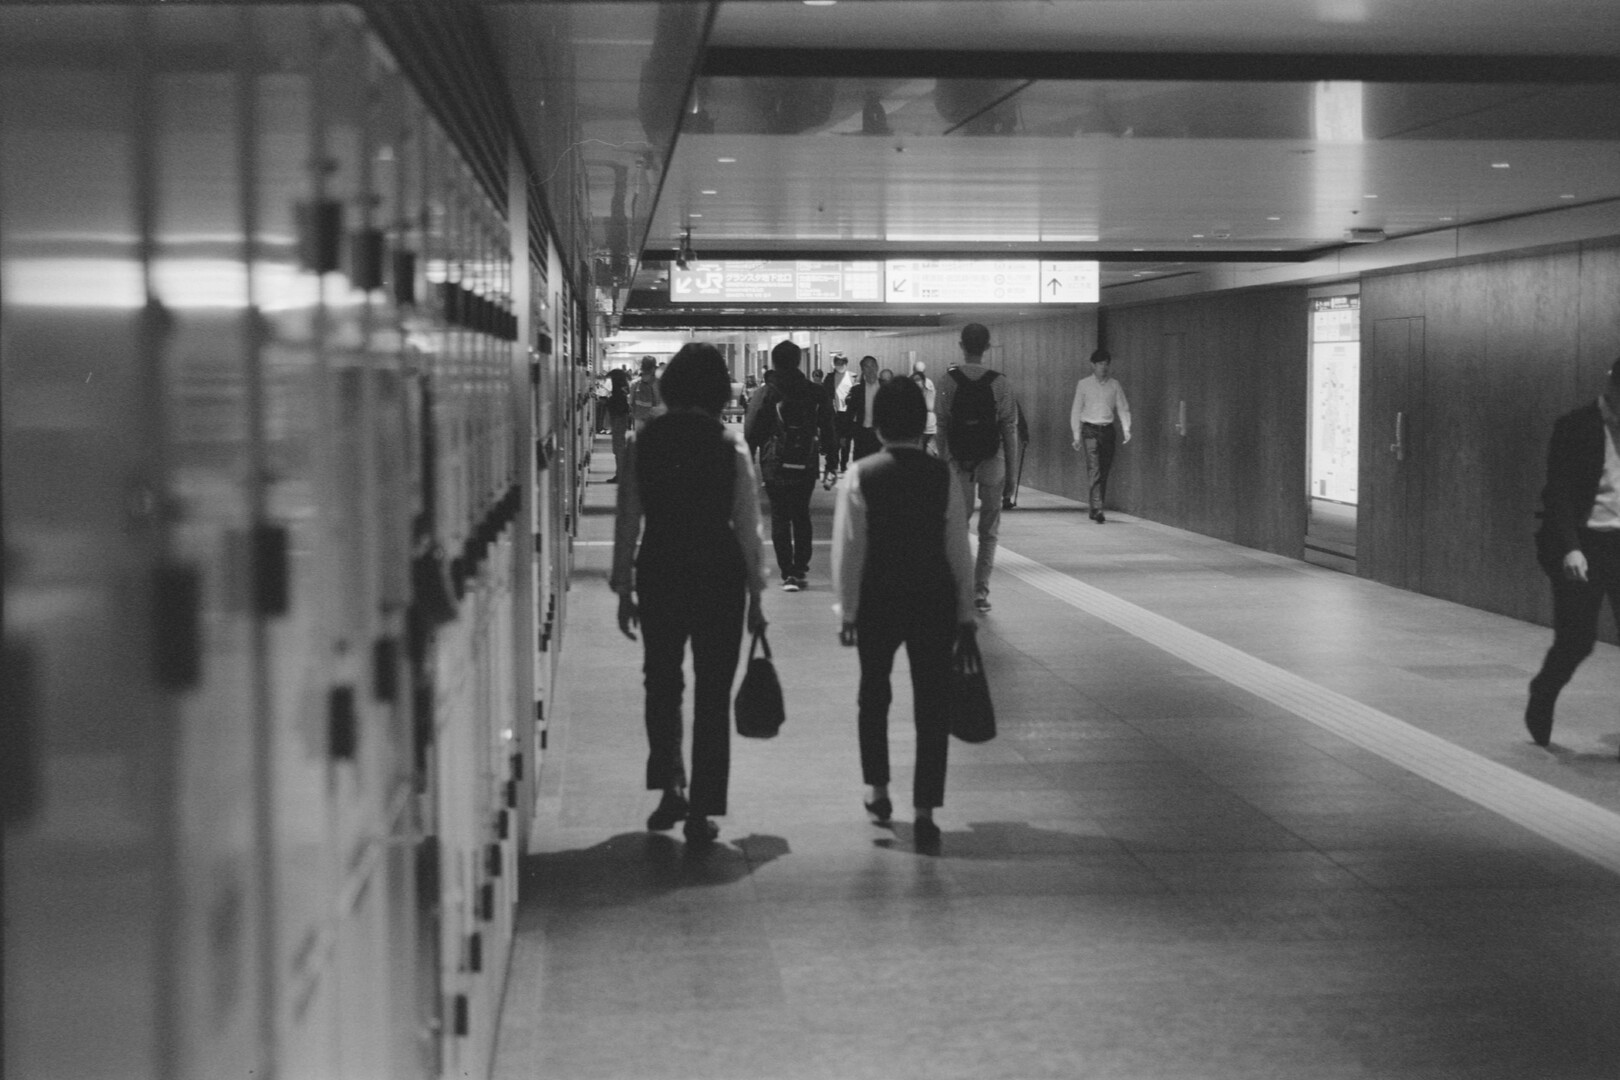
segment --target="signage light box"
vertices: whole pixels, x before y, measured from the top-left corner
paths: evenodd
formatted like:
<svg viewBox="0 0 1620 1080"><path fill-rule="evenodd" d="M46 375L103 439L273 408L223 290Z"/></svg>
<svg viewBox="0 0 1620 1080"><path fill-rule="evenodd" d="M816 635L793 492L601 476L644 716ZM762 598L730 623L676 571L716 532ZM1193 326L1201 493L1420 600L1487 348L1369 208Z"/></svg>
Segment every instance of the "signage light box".
<svg viewBox="0 0 1620 1080"><path fill-rule="evenodd" d="M1096 261L1056 261L1023 259L901 260L879 262L752 260L695 261L685 270L671 268L668 294L674 303L894 303L914 305L1059 304L1097 303L1099 298L1100 264Z"/></svg>
<svg viewBox="0 0 1620 1080"><path fill-rule="evenodd" d="M687 270L671 268L669 284L671 302L681 303L876 303L882 300L882 263L876 262L734 260L692 262Z"/></svg>

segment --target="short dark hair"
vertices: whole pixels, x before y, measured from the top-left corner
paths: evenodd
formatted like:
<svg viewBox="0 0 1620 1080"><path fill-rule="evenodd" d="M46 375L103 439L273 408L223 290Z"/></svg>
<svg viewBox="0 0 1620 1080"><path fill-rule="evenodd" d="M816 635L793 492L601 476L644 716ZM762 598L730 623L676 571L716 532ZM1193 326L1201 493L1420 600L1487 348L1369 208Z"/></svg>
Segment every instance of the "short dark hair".
<svg viewBox="0 0 1620 1080"><path fill-rule="evenodd" d="M778 370L799 369L802 359L802 350L797 344L790 340L784 340L772 348L771 355L771 364L774 369Z"/></svg>
<svg viewBox="0 0 1620 1080"><path fill-rule="evenodd" d="M1094 365L1099 363L1112 362L1112 358L1110 353L1105 349L1099 348L1094 350L1090 357L1090 362Z"/></svg>
<svg viewBox="0 0 1620 1080"><path fill-rule="evenodd" d="M988 348L990 341L990 332L984 325L977 323L969 323L961 330L960 345L965 354L972 355L982 355Z"/></svg>
<svg viewBox="0 0 1620 1080"><path fill-rule="evenodd" d="M731 399L730 372L723 357L714 345L702 341L684 345L668 363L659 381L659 391L666 405L672 408L695 408L718 415Z"/></svg>
<svg viewBox="0 0 1620 1080"><path fill-rule="evenodd" d="M640 368L644 371L655 369L658 363L655 357L651 355L644 355L640 360Z"/></svg>
<svg viewBox="0 0 1620 1080"><path fill-rule="evenodd" d="M840 353L832 355L832 362L834 366L847 365L848 361L848 357Z"/></svg>
<svg viewBox="0 0 1620 1080"><path fill-rule="evenodd" d="M880 435L892 441L906 441L918 439L925 431L927 408L922 390L910 379L892 379L879 387L873 401L873 423Z"/></svg>

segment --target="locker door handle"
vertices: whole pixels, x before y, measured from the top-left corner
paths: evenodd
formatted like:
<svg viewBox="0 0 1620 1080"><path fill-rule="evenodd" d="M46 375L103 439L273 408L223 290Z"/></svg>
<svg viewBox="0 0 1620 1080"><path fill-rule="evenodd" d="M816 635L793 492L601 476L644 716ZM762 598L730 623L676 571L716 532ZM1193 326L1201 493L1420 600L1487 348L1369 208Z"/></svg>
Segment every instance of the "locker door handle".
<svg viewBox="0 0 1620 1080"><path fill-rule="evenodd" d="M1401 411L1397 411L1395 419L1395 440L1390 447L1390 451L1395 457L1397 461L1404 461L1405 445L1405 414Z"/></svg>
<svg viewBox="0 0 1620 1080"><path fill-rule="evenodd" d="M1179 436L1185 437L1187 432L1187 427L1186 404L1185 400L1178 401L1178 419L1176 425L1176 431Z"/></svg>

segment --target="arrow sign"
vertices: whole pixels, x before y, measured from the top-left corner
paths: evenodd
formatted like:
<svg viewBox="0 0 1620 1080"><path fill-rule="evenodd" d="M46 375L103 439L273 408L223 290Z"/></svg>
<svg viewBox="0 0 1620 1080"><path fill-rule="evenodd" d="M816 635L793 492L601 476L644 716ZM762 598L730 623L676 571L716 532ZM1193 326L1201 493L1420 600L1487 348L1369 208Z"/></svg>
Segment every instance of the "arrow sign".
<svg viewBox="0 0 1620 1080"><path fill-rule="evenodd" d="M1048 286L1053 296L1056 296L1061 287L1061 283L1059 279L1055 277L1048 282Z"/></svg>

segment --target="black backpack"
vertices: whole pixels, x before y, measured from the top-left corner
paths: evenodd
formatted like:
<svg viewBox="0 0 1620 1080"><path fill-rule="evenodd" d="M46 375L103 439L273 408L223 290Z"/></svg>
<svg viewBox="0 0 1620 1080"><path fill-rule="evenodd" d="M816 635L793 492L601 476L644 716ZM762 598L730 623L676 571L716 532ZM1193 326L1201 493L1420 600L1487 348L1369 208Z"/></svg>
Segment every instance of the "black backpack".
<svg viewBox="0 0 1620 1080"><path fill-rule="evenodd" d="M1001 451L1002 443L992 382L1000 375L996 371L987 371L978 379L970 379L954 366L948 372L957 385L946 423L948 449L954 459L965 464L975 464L992 459Z"/></svg>
<svg viewBox="0 0 1620 1080"><path fill-rule="evenodd" d="M802 478L813 479L818 473L817 400L812 392L779 397L775 404L776 430L761 448L760 459L765 479L775 482Z"/></svg>

